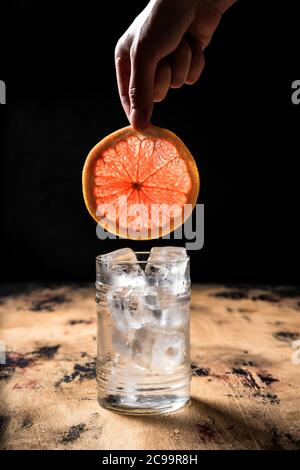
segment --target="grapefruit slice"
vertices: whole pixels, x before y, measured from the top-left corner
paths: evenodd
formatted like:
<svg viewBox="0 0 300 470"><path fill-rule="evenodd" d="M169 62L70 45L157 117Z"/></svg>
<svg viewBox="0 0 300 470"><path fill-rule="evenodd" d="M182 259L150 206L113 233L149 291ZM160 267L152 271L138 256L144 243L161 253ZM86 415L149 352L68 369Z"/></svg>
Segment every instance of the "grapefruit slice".
<svg viewBox="0 0 300 470"><path fill-rule="evenodd" d="M157 238L167 234L179 227L190 215L196 203L199 191L200 181L196 164L191 154L182 141L170 131L151 125L141 132L134 129L130 126L120 129L104 138L90 151L84 164L82 181L83 185L83 194L86 206L92 217L106 230L124 238L141 239L148 239Z"/></svg>

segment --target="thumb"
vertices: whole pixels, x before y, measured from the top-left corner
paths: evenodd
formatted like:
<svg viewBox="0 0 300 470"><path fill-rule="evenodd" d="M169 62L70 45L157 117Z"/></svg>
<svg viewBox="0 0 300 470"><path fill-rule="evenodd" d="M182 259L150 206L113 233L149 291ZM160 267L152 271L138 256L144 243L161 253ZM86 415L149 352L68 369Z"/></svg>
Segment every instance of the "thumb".
<svg viewBox="0 0 300 470"><path fill-rule="evenodd" d="M145 53L143 54L140 52L136 51L131 54L131 73L129 87L130 110L129 119L132 125L136 129L141 130L147 126L151 117L153 106L153 97L154 81L156 65L154 61L150 59Z"/></svg>

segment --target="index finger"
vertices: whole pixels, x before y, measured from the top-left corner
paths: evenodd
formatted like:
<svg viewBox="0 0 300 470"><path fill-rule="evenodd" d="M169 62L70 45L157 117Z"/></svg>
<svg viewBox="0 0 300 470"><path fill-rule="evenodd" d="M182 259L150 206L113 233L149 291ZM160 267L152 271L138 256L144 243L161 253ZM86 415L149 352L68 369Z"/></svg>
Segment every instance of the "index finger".
<svg viewBox="0 0 300 470"><path fill-rule="evenodd" d="M132 126L138 129L142 129L146 127L150 120L153 108L153 97L154 79L156 67L156 61L144 51L135 51L131 53L131 73L129 87L130 109L130 119Z"/></svg>
<svg viewBox="0 0 300 470"><path fill-rule="evenodd" d="M118 89L121 102L128 119L129 119L130 111L129 87L131 68L130 55L124 50L116 51L115 59L115 63L117 79Z"/></svg>

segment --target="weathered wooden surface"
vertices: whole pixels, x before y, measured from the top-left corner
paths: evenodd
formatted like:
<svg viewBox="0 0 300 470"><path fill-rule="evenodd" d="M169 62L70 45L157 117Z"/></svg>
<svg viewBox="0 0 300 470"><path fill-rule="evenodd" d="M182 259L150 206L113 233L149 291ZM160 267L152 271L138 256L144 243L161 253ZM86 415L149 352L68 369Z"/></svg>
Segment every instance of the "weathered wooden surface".
<svg viewBox="0 0 300 470"><path fill-rule="evenodd" d="M295 289L273 289L225 288L221 286L194 286L191 310L191 354L193 363L192 404L176 414L152 417L127 417L103 410L97 405L95 376L96 324L93 287L72 286L40 288L25 286L21 292L16 287L11 291L3 289L0 306L2 331L1 338L7 345L7 365L1 367L1 447L5 449L247 449L300 449L300 365L292 363L292 342L300 337L300 292Z"/></svg>

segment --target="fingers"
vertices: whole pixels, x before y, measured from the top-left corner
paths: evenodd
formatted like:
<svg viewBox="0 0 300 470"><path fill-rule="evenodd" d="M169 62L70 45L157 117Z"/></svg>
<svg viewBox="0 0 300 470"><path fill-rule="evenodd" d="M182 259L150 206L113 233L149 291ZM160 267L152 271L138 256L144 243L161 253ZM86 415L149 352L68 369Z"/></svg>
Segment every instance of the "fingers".
<svg viewBox="0 0 300 470"><path fill-rule="evenodd" d="M214 6L217 10L218 11L222 14L232 5L237 1L235 0L218 0Z"/></svg>
<svg viewBox="0 0 300 470"><path fill-rule="evenodd" d="M167 60L163 58L158 64L156 70L154 84L153 101L158 102L162 101L166 96L171 84L172 71L170 66Z"/></svg>
<svg viewBox="0 0 300 470"><path fill-rule="evenodd" d="M147 126L149 122L152 113L153 105L154 76L155 74L156 64L152 57L147 55L146 51L139 50L135 50L132 48L130 53L131 57L131 74L129 84L129 89L128 94L130 102L130 108L129 119L133 127L141 130Z"/></svg>
<svg viewBox="0 0 300 470"><path fill-rule="evenodd" d="M203 70L205 64L205 60L202 45L200 41L193 41L193 40L190 42L192 51L192 56L191 63L188 75L186 81L187 84L194 84L199 78Z"/></svg>
<svg viewBox="0 0 300 470"><path fill-rule="evenodd" d="M171 60L172 69L171 88L178 88L182 86L186 82L189 72L191 64L192 57L192 53L191 48L188 42L184 38L178 47L173 54Z"/></svg>
<svg viewBox="0 0 300 470"><path fill-rule="evenodd" d="M115 59L118 88L122 105L127 116L133 127L141 130L147 126L150 120L153 108L153 102L159 102L164 99L170 87L175 88L181 87L184 83L191 84L195 83L199 78L204 67L205 61L202 46L200 41L190 40L188 41L184 38L179 45L173 54L167 58L160 60L157 64L157 58L141 48L135 48L131 46L130 51L121 46L117 46L115 55Z"/></svg>
<svg viewBox="0 0 300 470"><path fill-rule="evenodd" d="M116 48L115 61L118 89L122 105L128 119L129 118L130 110L129 87L131 68L131 66L129 54L124 51L120 51Z"/></svg>

